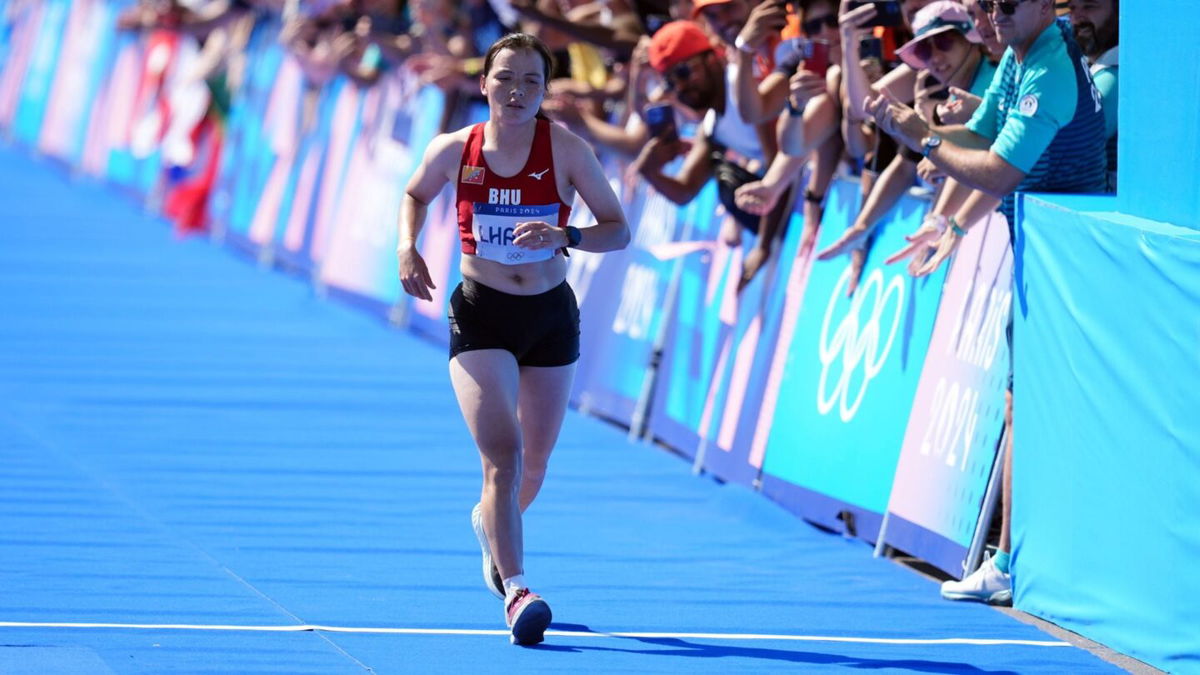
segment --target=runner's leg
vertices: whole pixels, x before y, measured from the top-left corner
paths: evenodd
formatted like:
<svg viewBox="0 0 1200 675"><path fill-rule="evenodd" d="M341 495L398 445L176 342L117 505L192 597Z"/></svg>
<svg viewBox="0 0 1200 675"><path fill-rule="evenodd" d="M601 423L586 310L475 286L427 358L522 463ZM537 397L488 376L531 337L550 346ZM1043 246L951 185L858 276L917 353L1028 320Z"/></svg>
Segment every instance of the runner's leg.
<svg viewBox="0 0 1200 675"><path fill-rule="evenodd" d="M552 367L524 366L520 368L519 396L517 413L524 442L522 478L519 497L521 512L525 511L537 496L545 477L548 461L559 435L566 410L575 370L575 363L564 366Z"/></svg>
<svg viewBox="0 0 1200 675"><path fill-rule="evenodd" d="M522 533L518 496L522 473L521 430L517 420L517 405L520 375L515 357L505 350L486 349L459 353L450 362L451 379L463 416L479 450L483 469L482 518L494 561L502 577L506 579L523 573L523 556Z"/></svg>

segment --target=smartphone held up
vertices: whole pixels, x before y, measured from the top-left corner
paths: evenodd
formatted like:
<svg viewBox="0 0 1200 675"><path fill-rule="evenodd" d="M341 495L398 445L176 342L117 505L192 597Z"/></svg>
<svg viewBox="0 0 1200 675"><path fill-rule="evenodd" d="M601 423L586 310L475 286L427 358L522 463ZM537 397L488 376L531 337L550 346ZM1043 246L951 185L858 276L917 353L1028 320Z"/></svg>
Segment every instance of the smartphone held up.
<svg viewBox="0 0 1200 675"><path fill-rule="evenodd" d="M806 47L806 54L803 64L804 69L814 73L824 78L830 65L830 43L826 40L817 39L808 41Z"/></svg>
<svg viewBox="0 0 1200 675"><path fill-rule="evenodd" d="M644 110L644 116L650 131L651 136L669 142L678 140L678 136L673 107L667 103L658 103L647 106Z"/></svg>

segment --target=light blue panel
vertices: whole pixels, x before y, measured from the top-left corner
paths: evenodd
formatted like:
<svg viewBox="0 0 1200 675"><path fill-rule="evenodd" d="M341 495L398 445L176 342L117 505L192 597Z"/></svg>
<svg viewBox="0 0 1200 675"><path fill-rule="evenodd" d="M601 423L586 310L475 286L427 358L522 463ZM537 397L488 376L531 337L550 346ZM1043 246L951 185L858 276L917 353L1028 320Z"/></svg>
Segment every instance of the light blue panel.
<svg viewBox="0 0 1200 675"><path fill-rule="evenodd" d="M903 265L884 266L883 260L905 246L903 236L917 230L928 203L906 196L884 219L853 300L846 297L847 257L814 264L790 349L767 449L763 473L802 489L878 514L886 508L901 446L936 315L946 265L932 276L914 281ZM832 196L823 219L818 250L832 244L852 217L858 198L858 184L839 180L831 189ZM786 504L797 502L782 488L771 490L773 496ZM821 523L827 520L801 506L795 509Z"/></svg>
<svg viewBox="0 0 1200 675"><path fill-rule="evenodd" d="M62 0L53 0L45 3L38 35L33 48L23 82L22 92L13 125L14 135L19 140L32 146L37 144L54 79L54 75L61 49L60 40L65 31L70 5Z"/></svg>
<svg viewBox="0 0 1200 675"><path fill-rule="evenodd" d="M227 121L227 141L222 156L222 166L217 191L222 197L213 201L213 217L224 222L231 230L243 235L249 232L258 202L268 180L277 157L270 143L270 130L263 127L273 84L278 76L285 51L277 42L279 26L274 23L262 23L256 27L251 39L246 79L239 96L235 96Z"/></svg>
<svg viewBox="0 0 1200 675"><path fill-rule="evenodd" d="M1121 47L1118 155L1118 202L1115 210L1149 219L1200 229L1200 173L1197 169L1200 152L1200 59L1196 55L1197 41L1196 6L1193 0L1152 0L1148 2L1126 2L1121 8Z"/></svg>
<svg viewBox="0 0 1200 675"><path fill-rule="evenodd" d="M1110 213L1116 198L1025 197L1016 250L1014 430L1013 564L1017 607L1172 672L1200 672L1200 578L1195 572L1200 561L1200 416L1196 415L1200 364L1197 353L1200 324L1200 233Z"/></svg>

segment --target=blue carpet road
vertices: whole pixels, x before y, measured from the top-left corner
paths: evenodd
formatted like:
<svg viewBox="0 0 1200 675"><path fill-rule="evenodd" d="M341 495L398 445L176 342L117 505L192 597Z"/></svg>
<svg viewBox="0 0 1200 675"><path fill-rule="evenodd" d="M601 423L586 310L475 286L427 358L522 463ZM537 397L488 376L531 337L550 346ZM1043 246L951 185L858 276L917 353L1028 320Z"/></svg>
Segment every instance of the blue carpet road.
<svg viewBox="0 0 1200 675"><path fill-rule="evenodd" d="M315 297L306 283L250 264L203 240L177 240L167 227L102 185L70 182L59 169L5 149L0 152L0 673L711 672L773 672L802 669L987 673L1014 672L1112 672L1115 667L987 607L943 602L934 583L890 562L872 559L866 545L816 531L749 490L691 477L686 463L657 449L628 444L617 428L571 412L543 494L527 516L527 578L554 608L556 633L535 649L509 645L499 603L483 589L469 514L479 490L479 463L450 392L445 352L363 313ZM940 643L951 639L998 640L999 644Z"/></svg>

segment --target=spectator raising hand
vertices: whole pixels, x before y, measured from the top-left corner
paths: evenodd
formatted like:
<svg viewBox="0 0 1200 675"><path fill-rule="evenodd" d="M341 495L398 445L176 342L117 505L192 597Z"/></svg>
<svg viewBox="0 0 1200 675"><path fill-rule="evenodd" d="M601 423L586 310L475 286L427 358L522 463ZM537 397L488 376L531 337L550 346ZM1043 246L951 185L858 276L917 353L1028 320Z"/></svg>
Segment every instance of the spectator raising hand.
<svg viewBox="0 0 1200 675"><path fill-rule="evenodd" d="M951 99L938 105L936 118L944 125L958 125L965 124L973 115L982 101L981 97L952 85L949 90Z"/></svg>

